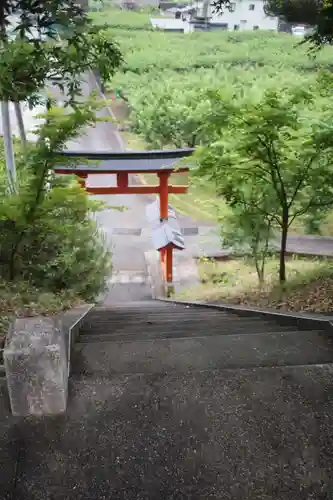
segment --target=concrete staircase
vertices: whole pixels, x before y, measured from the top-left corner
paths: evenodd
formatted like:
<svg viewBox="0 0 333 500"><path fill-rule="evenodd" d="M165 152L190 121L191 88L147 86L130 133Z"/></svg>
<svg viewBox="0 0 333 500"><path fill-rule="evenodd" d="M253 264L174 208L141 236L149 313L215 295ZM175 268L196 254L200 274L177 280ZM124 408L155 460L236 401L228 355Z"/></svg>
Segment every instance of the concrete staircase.
<svg viewBox="0 0 333 500"><path fill-rule="evenodd" d="M149 300L137 302L126 301L94 308L87 316L73 353L67 414L54 418L11 420L0 412L0 471L0 498L20 500L89 500L93 499L142 500L327 500L333 497L333 397L332 343L330 332L309 326L289 327L280 316L279 321L237 315L206 308L195 308ZM114 297L124 297L114 289Z"/></svg>
<svg viewBox="0 0 333 500"><path fill-rule="evenodd" d="M90 312L81 330L73 357L73 375L98 376L110 376L123 373L156 373L181 372L224 369L232 369L307 365L329 363L333 361L333 347L331 334L323 330L313 330L311 326L292 326L284 324L281 316L279 323L275 320L241 316L215 309L192 307L157 301L145 301L116 304L112 307L97 307Z"/></svg>

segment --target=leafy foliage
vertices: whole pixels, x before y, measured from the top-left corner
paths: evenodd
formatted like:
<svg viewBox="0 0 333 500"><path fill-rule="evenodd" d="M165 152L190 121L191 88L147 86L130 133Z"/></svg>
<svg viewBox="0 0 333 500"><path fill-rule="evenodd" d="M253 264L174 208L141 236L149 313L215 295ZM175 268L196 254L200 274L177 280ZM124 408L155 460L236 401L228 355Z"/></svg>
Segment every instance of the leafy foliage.
<svg viewBox="0 0 333 500"><path fill-rule="evenodd" d="M243 203L232 207L221 219L221 232L222 244L229 249L231 248L233 253L239 255L250 256L250 260L254 263L259 282L264 284L265 276L265 267L267 259L273 252L271 245L273 234L273 217L269 215L264 216L250 205Z"/></svg>
<svg viewBox="0 0 333 500"><path fill-rule="evenodd" d="M98 104L93 100L84 103L79 99L82 74L90 70L99 70L102 79L110 78L122 59L117 45L105 31L93 25L81 7L74 0L50 1L4 0L0 6L0 101L28 101L33 106L39 101L41 92L50 84L58 85L63 92L67 107L63 109L53 108L51 102L43 124L37 132L38 137L36 145L16 146L15 155L19 190L12 193L8 192L3 144L0 153L0 278L6 282L10 281L10 289L33 290L31 301L35 300L36 293L45 292L48 296L45 312L62 307L77 300L93 300L104 288L111 269L110 255L94 220L94 215L102 206L90 200L74 179L53 175L53 169L60 160L56 152L62 150L68 141L76 137L84 127L95 124ZM29 309L27 300L17 300L22 303ZM40 311L41 301L35 307Z"/></svg>
<svg viewBox="0 0 333 500"><path fill-rule="evenodd" d="M174 146L178 148L187 147L193 147L211 140L210 133L210 123L215 120L216 115L219 111L219 118L222 118L221 105L218 110L212 106L212 102L210 99L210 92L203 88L187 88L182 91L176 91L171 88L166 87L164 93L157 92L153 93L146 97L148 105L145 107L138 105L136 112L133 116L133 131L143 135L146 142L154 147ZM227 115L230 105L226 103L223 110L225 116Z"/></svg>
<svg viewBox="0 0 333 500"><path fill-rule="evenodd" d="M0 4L0 38L2 42L0 49L0 64L3 69L0 76L0 100L20 101L29 100L33 104L38 101L38 94L45 86L48 81L65 89L68 101L72 103L79 92L82 75L86 70L97 69L100 73L103 80L111 77L121 61L120 51L116 43L102 30L93 25L83 10L72 0L32 2L24 0L8 0ZM61 31L62 41L56 40Z"/></svg>
<svg viewBox="0 0 333 500"><path fill-rule="evenodd" d="M32 0L3 0L1 3L1 25L5 27L9 25L11 21L11 15L19 19L18 30L23 38L27 33L31 33L34 29L48 36L54 36L54 24L58 24L61 26L75 29L77 26L85 24L85 15L84 10L79 3L73 0L61 0L59 3L52 0ZM41 41L36 38L34 41L38 44ZM2 36L6 35L2 32Z"/></svg>
<svg viewBox="0 0 333 500"><path fill-rule="evenodd" d="M37 90L41 88L45 80L45 72L51 72L50 62L47 58L47 54L38 51L37 54L33 45L22 40L18 40L10 44L4 49L0 50L0 63L2 70L0 78L0 92L1 100L12 100L17 102L25 100L28 96L35 95Z"/></svg>
<svg viewBox="0 0 333 500"><path fill-rule="evenodd" d="M4 280L0 280L0 350L3 346L3 342L10 323L14 317L26 317L42 315L53 315L81 304L82 300L71 290L65 290L55 293L46 291L45 287L37 288L28 282L18 281L9 282Z"/></svg>
<svg viewBox="0 0 333 500"><path fill-rule="evenodd" d="M328 47L318 54L316 59L309 58L307 46L300 45L298 40L288 34L261 31L257 32L235 32L219 31L208 33L195 32L187 35L176 33L137 31L109 29L110 36L115 37L121 49L124 59L123 71L138 74L144 74L148 72L152 75L158 71L175 71L181 73L193 72L202 68L208 69L233 70L233 68L243 68L247 70L253 68L258 72L263 74L268 70L270 75L275 75L279 72L295 74L299 71L305 71L314 70L322 65L331 65L331 55ZM126 81L125 76L122 81Z"/></svg>
<svg viewBox="0 0 333 500"><path fill-rule="evenodd" d="M288 22L292 24L316 25L319 21L319 16L322 9L323 2L316 0L266 0L265 9L268 15L283 17Z"/></svg>

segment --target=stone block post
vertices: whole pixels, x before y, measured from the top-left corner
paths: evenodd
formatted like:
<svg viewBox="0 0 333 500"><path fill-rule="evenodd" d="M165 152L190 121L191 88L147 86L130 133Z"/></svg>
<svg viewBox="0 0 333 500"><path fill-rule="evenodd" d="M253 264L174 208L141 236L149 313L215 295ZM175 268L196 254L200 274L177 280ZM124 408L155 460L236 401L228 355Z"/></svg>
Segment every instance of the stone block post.
<svg viewBox="0 0 333 500"><path fill-rule="evenodd" d="M4 350L4 360L10 403L13 415L20 416L26 416L30 415L37 416L59 414L65 412L67 404L68 372L68 356L64 334L60 322L55 319L46 317L32 317L30 318L22 318L14 320L9 330Z"/></svg>

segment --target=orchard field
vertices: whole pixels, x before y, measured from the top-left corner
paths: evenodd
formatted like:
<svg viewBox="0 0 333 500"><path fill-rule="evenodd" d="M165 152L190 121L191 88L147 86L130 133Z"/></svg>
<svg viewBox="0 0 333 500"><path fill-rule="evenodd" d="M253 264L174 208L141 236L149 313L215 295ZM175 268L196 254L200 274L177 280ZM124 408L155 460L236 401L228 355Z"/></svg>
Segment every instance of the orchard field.
<svg viewBox="0 0 333 500"><path fill-rule="evenodd" d="M318 71L333 68L332 48L325 49L318 53L315 58L309 55L309 47L305 45L299 46L299 40L287 34L263 33L236 33L222 32L185 34L111 29L110 31L119 43L124 57L124 65L112 81L112 87L120 87L127 94L132 110L131 118L135 132L142 135L148 145L160 147L166 144L175 146L192 145L192 136L205 118L205 108L209 108L211 92L222 91L227 99L241 99L249 96L258 97L268 88L301 85L307 87L314 82ZM164 137L163 130L170 132L168 137Z"/></svg>

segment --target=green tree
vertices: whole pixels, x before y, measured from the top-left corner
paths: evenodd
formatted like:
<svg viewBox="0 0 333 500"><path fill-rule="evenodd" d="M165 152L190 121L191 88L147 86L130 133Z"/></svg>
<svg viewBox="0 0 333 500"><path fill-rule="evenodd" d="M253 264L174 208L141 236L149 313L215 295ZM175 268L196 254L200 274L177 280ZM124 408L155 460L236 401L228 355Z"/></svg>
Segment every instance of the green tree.
<svg viewBox="0 0 333 500"><path fill-rule="evenodd" d="M245 195L243 201L233 205L227 213L224 213L220 221L222 245L238 255L244 255L249 258L255 265L259 283L263 284L265 280L265 267L267 259L273 250L271 243L272 237L274 236L273 231L274 224L272 215L260 213Z"/></svg>
<svg viewBox="0 0 333 500"><path fill-rule="evenodd" d="M193 147L211 141L211 134L215 129L211 130L211 124L217 121L221 124L222 116L225 120L229 113L231 105L228 99L223 100L222 93L218 92L220 98L219 107L215 106L218 100L214 98L214 107L212 106L211 95L215 97L215 92L211 90L196 88L177 90L169 86L163 86L156 89L156 93L148 95L142 94L137 101L132 102L132 127L135 132L142 135L147 143L153 147L160 147L171 146L179 148L186 147Z"/></svg>
<svg viewBox="0 0 333 500"><path fill-rule="evenodd" d="M27 144L25 149L15 143L14 149L19 190L9 192L4 179L3 158L0 154L0 222L1 226L0 245L0 276L4 279L25 281L52 292L71 290L77 295L89 300L101 291L110 272L110 256L105 247L103 239L90 214L101 207L90 199L73 178L52 175L53 168L61 161L56 154L86 126L96 124L96 104L93 96L84 104L80 95L82 75L92 70L99 71L102 78L109 79L121 61L121 56L118 47L103 29L99 30L92 25L83 9L71 0L33 2L26 0L5 0L0 7L0 101L26 101L33 106L40 101L41 95L49 86L57 85L63 93L67 109L56 109L49 100L44 124L38 129L36 145ZM7 153L11 142L6 135L4 142Z"/></svg>
<svg viewBox="0 0 333 500"><path fill-rule="evenodd" d="M104 80L109 79L121 61L120 51L117 45L104 30L93 26L85 11L72 0L64 0L56 2L49 0L34 2L23 0L6 0L0 4L0 64L1 68L0 81L0 102L5 103L11 101L15 103L17 110L20 102L27 101L32 106L40 102L42 94L48 86L58 86L62 92L66 104L77 106L83 73L96 69ZM2 103L2 114L5 137L6 160L11 187L15 189L15 163L12 150L8 106ZM59 32L61 32L61 40L59 40Z"/></svg>
<svg viewBox="0 0 333 500"><path fill-rule="evenodd" d="M102 79L107 80L111 77L121 61L119 48L112 38L102 29L93 25L87 14L77 3L72 0L29 2L25 0L8 0L0 4L0 39L2 43L0 47L0 61L2 69L0 81L0 100L24 101L28 99L33 102L39 97L39 92L50 82L66 90L66 95L68 99L75 102L75 98L79 93L83 72L91 70L98 70ZM57 39L60 31L62 42Z"/></svg>
<svg viewBox="0 0 333 500"><path fill-rule="evenodd" d="M306 214L308 218L321 219L333 204L332 133L332 109L328 108L318 120L317 116L315 94L298 89L280 90L268 90L258 102L244 103L233 116L220 139L209 146L201 148L198 152L198 174L214 181L217 186L218 194L223 196L231 207L235 207L240 219L252 213L255 221L260 217L271 222L272 228L279 231L281 236L279 278L282 284L286 279L285 258L288 232L292 223Z"/></svg>
<svg viewBox="0 0 333 500"><path fill-rule="evenodd" d="M277 16L282 19L291 24L302 24L311 26L313 29L306 39L312 43L314 47L318 48L327 43L332 43L333 39L333 4L332 0L265 0L265 10L268 15Z"/></svg>
<svg viewBox="0 0 333 500"><path fill-rule="evenodd" d="M267 14L279 17L283 17L288 23L294 24L317 25L323 13L324 2L320 0L265 0L265 9Z"/></svg>

